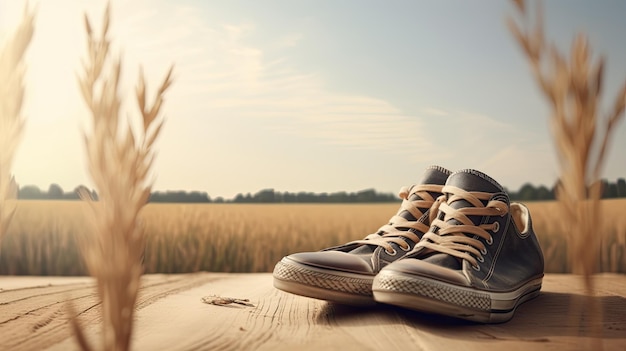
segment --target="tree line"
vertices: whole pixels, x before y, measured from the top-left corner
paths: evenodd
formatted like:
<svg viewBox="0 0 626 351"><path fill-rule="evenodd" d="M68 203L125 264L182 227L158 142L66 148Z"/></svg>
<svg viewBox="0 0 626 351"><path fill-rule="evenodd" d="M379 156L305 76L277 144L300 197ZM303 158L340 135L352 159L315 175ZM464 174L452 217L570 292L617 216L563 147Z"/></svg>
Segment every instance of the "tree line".
<svg viewBox="0 0 626 351"><path fill-rule="evenodd" d="M526 183L516 192L509 192L511 200L518 201L535 201L556 200L556 195L557 183L552 188L548 188L542 185L537 187L533 186L532 184ZM605 179L601 180L599 186L601 186L602 196L603 199L620 198L626 197L626 180L623 178L618 178L616 182L611 182Z"/></svg>
<svg viewBox="0 0 626 351"><path fill-rule="evenodd" d="M221 197L211 198L208 193L199 191L156 191L151 193L149 202L162 203L359 203L398 202L398 196L393 193L382 193L372 189L367 189L355 192L314 193L310 192L282 192L271 189L264 189L255 193L237 194L233 199L225 199ZM68 192L64 191L58 184L51 184L46 192L36 186L30 185L19 187L17 194L17 199L44 200L76 200L80 199L79 193L89 194L92 199L98 199L96 191L81 185ZM554 200L556 197L555 193L556 185L550 188L543 185L537 186L526 182L518 191L507 190L512 201L539 201ZM606 199L613 198L626 198L626 181L623 177L614 182L606 180L601 180L602 192L602 198Z"/></svg>

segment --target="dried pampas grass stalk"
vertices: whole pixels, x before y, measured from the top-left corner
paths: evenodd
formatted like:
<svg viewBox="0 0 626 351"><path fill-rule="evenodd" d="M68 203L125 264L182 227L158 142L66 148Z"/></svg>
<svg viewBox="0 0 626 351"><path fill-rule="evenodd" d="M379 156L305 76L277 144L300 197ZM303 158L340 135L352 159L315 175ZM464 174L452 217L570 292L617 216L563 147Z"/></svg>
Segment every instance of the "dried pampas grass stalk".
<svg viewBox="0 0 626 351"><path fill-rule="evenodd" d="M25 90L24 85L24 78L25 66L23 61L25 53L31 41L34 31L34 11L29 11L26 3L21 24L0 50L0 245L15 209L9 202L17 197L17 184L11 174L11 169L16 150L22 135L25 121L22 115L22 108Z"/></svg>
<svg viewBox="0 0 626 351"><path fill-rule="evenodd" d="M92 132L84 134L88 158L88 169L97 191L99 201L93 201L88 193L82 197L92 205L95 235L83 244L83 255L89 272L97 280L97 291L102 303L102 350L129 350L132 331L134 310L143 269L142 260L144 249L144 229L139 220L139 214L149 198L151 186L149 178L154 156L154 144L164 123L160 113L165 93L171 83L172 67L157 92L156 100L151 104L147 104L145 80L142 73L136 90L138 106L142 117L141 128L132 129L130 120L120 120L120 108L123 100L119 95L119 81L121 69L120 59L110 60L110 41L107 36L110 22L110 5L106 8L101 35L96 38L90 20L85 16L86 29L88 40L88 57L84 65L84 74L79 80L81 91L92 117ZM80 347L85 350L91 349L84 332L75 318L72 324Z"/></svg>
<svg viewBox="0 0 626 351"><path fill-rule="evenodd" d="M576 35L569 56L562 54L554 44L548 45L544 36L542 9L537 5L537 17L533 28L531 28L527 6L523 0L515 0L515 4L525 28L520 27L511 17L508 22L509 28L524 51L542 93L549 101L552 111L551 122L553 136L560 164L560 178L557 190L557 197L565 215L554 219L563 221L566 232L570 234L568 251L573 273L582 274L588 298L584 303L591 314L591 322L596 332L600 332L601 310L590 296L593 288L592 276L597 267L602 237L600 220L601 174L612 135L618 122L623 118L626 98L626 84L620 91L609 113L603 115L600 110L604 65L604 58L600 57L594 63L587 38L583 34ZM602 347L594 344L594 350Z"/></svg>

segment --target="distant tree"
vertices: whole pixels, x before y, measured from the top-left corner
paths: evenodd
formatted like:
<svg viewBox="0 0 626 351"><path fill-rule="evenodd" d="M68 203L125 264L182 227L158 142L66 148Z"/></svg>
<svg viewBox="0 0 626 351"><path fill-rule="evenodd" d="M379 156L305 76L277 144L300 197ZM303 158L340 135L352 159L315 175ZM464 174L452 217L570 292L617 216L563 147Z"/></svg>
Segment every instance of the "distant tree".
<svg viewBox="0 0 626 351"><path fill-rule="evenodd" d="M149 202L174 203L205 203L210 202L210 198L206 192L202 192L196 191L188 192L180 190L178 191L154 192L150 194Z"/></svg>
<svg viewBox="0 0 626 351"><path fill-rule="evenodd" d="M540 187L535 190L535 199L538 200L551 200L555 199L554 194L554 193L545 186L541 185Z"/></svg>
<svg viewBox="0 0 626 351"><path fill-rule="evenodd" d="M284 192L286 193L282 193L282 202L288 203L292 203L296 201L296 197L295 194L288 192Z"/></svg>
<svg viewBox="0 0 626 351"><path fill-rule="evenodd" d="M321 193L316 197L318 197L318 201L322 203L328 203L329 201L329 195L326 193Z"/></svg>
<svg viewBox="0 0 626 351"><path fill-rule="evenodd" d="M47 196L50 199L61 199L64 197L64 193L62 188L57 184L55 183L51 183L48 189Z"/></svg>
<svg viewBox="0 0 626 351"><path fill-rule="evenodd" d="M623 178L619 178L617 181L617 185L616 183L617 189L618 197L626 197L626 180Z"/></svg>
<svg viewBox="0 0 626 351"><path fill-rule="evenodd" d="M185 196L181 202L203 203L205 203L210 202L210 198L206 192L192 191Z"/></svg>
<svg viewBox="0 0 626 351"><path fill-rule="evenodd" d="M42 192L37 186L33 185L28 185L21 187L18 192L18 199L41 199L45 198L45 196Z"/></svg>
<svg viewBox="0 0 626 351"><path fill-rule="evenodd" d="M298 192L296 195L296 201L299 202L316 202L315 199L314 194L310 192Z"/></svg>
<svg viewBox="0 0 626 351"><path fill-rule="evenodd" d="M339 193L335 193L331 194L331 196L332 202L341 203L350 201L349 200L349 195L345 192L337 192Z"/></svg>
<svg viewBox="0 0 626 351"><path fill-rule="evenodd" d="M272 203L276 201L276 198L274 189L265 189L258 192L253 196L253 200L254 202L265 203Z"/></svg>
<svg viewBox="0 0 626 351"><path fill-rule="evenodd" d="M253 198L251 194L250 193L246 193L246 195L242 195L240 192L239 194L237 194L233 201L233 202L238 203L251 203L253 202Z"/></svg>
<svg viewBox="0 0 626 351"><path fill-rule="evenodd" d="M520 201L531 201L536 199L536 191L535 187L531 184L527 183L522 186L518 192L518 197Z"/></svg>
<svg viewBox="0 0 626 351"><path fill-rule="evenodd" d="M613 183L612 182L608 183L608 189L607 194L608 192L608 197L606 198L617 198L618 196L618 190L617 183Z"/></svg>
<svg viewBox="0 0 626 351"><path fill-rule="evenodd" d="M374 189L368 189L357 192L356 197L356 201L359 202L375 202L376 197L376 193Z"/></svg>

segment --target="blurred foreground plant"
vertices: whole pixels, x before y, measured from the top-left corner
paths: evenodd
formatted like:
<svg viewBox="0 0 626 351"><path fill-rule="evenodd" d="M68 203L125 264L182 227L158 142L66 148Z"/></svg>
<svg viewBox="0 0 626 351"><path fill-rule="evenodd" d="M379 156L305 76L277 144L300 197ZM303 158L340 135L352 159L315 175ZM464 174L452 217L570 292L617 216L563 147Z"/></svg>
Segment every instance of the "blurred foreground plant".
<svg viewBox="0 0 626 351"><path fill-rule="evenodd" d="M531 27L527 4L522 0L515 0L515 4L524 26L509 17L508 26L525 54L541 91L550 104L552 132L560 167L560 176L557 191L557 198L565 216L553 219L562 221L569 238L569 256L573 273L582 274L587 295L591 294L593 286L592 276L597 270L597 265L603 233L597 233L601 225L600 201L602 193L601 184L601 175L612 135L618 122L622 119L626 101L626 84L619 92L610 111L605 114L600 111L605 58L601 57L594 62L587 37L581 33L575 37L569 55L563 54L555 44L548 44L544 36L542 8L538 5L535 26ZM584 304L592 314L591 323L598 328L600 324L592 319L600 316L601 311L592 298ZM602 348L599 343L594 349Z"/></svg>
<svg viewBox="0 0 626 351"><path fill-rule="evenodd" d="M11 174L11 169L16 150L22 135L25 121L22 115L22 108L25 92L24 74L25 72L24 55L31 41L34 31L34 11L29 11L26 3L22 20L16 31L0 49L0 244L15 210L9 205L9 201L17 198L17 185Z"/></svg>
<svg viewBox="0 0 626 351"><path fill-rule="evenodd" d="M149 178L154 156L154 144L164 123L160 113L165 93L171 83L172 67L157 92L156 100L151 105L146 103L146 93L145 80L142 73L136 91L136 97L142 120L141 128L133 130L131 120L120 120L120 108L123 100L119 95L119 81L121 70L120 59L110 60L110 40L107 36L110 22L110 6L106 8L101 35L95 36L90 20L85 16L86 29L88 40L88 57L84 65L85 71L79 82L82 94L92 117L91 133L85 133L85 142L88 158L88 169L98 194L99 201L92 201L90 194L85 193L80 195L91 204L93 215L93 230L95 235L86 238L81 250L89 273L96 279L98 294L102 302L102 349L107 350L127 351L130 345L135 307L141 276L143 272L142 261L145 244L144 228L139 219L139 214L149 198L151 186ZM77 340L84 351L92 349L76 319L72 320Z"/></svg>

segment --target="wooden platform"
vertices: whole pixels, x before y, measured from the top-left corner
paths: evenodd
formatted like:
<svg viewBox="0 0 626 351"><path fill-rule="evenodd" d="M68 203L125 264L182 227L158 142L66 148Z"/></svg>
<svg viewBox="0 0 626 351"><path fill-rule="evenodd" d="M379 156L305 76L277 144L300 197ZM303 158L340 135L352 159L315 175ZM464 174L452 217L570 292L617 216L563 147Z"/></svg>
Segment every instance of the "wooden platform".
<svg viewBox="0 0 626 351"><path fill-rule="evenodd" d="M428 315L383 305L370 308L353 308L288 294L273 288L271 274L238 274L198 273L182 275L146 275L143 280L133 344L133 350L404 350L553 350L592 349L593 342L601 342L605 350L626 350L626 275L606 274L597 276L593 299L603 305L603 319L600 325L602 337L590 337L589 317L574 313L573 301L582 296L582 285L579 276L550 274L545 277L541 296L520 307L511 322L495 325L480 325ZM88 334L92 339L97 336L99 316L97 300L91 278L0 277L0 350L78 350L70 334L65 306L67 301L72 301L80 313L80 318L91 325ZM209 295L249 299L253 307L240 305L218 306L202 303L202 298Z"/></svg>

